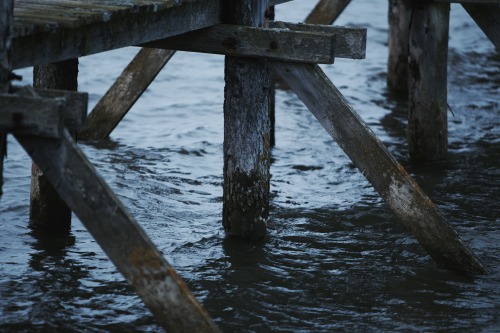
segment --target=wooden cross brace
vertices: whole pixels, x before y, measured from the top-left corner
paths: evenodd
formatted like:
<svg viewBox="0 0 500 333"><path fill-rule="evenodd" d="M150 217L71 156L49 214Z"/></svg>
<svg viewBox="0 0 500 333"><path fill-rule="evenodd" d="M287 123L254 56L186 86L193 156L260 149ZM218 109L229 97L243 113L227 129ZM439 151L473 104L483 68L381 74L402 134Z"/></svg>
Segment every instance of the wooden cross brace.
<svg viewBox="0 0 500 333"><path fill-rule="evenodd" d="M276 22L271 24L271 29L225 25L220 25L146 44L149 47L223 54L234 56L268 58L269 62L276 71L297 94L384 199L405 226L416 238L433 259L442 266L473 273L486 273L486 270L472 251L445 220L431 201L404 170L357 114L318 66L307 62L318 61L318 53L326 61L332 61L334 56L359 59L364 57L366 45L366 29L361 29ZM313 50L315 57L307 50L293 45L315 45L319 46ZM325 43L327 52L321 54L320 39ZM173 53L168 49L166 56L171 57ZM280 47L272 48L273 43Z"/></svg>
<svg viewBox="0 0 500 333"><path fill-rule="evenodd" d="M183 332L219 332L218 328L184 283L122 204L75 143L67 129L76 130L82 123L86 114L88 97L86 93L26 88L13 88L14 93L0 95L0 131L11 132L48 179L58 194L78 217L107 255L136 291L155 316L159 324L168 331Z"/></svg>

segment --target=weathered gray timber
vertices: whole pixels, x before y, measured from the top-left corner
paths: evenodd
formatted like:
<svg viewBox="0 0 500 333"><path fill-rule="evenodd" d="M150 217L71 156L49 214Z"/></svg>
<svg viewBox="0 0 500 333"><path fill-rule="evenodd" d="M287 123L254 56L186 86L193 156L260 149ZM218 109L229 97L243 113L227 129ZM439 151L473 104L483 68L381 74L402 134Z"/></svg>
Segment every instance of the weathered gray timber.
<svg viewBox="0 0 500 333"><path fill-rule="evenodd" d="M320 0L314 8L306 18L304 23L310 24L314 24L331 25L343 11L347 6L351 0Z"/></svg>
<svg viewBox="0 0 500 333"><path fill-rule="evenodd" d="M289 29L293 31L302 31L329 34L335 35L335 58L364 59L366 54L366 48L367 28L337 27L326 25L297 24L277 21L269 23L269 27L272 28Z"/></svg>
<svg viewBox="0 0 500 333"><path fill-rule="evenodd" d="M322 125L384 199L392 210L405 226L416 238L422 246L439 265L453 269L474 273L486 273L485 269L472 251L445 220L431 201L405 171L352 108L333 84L317 65L280 62L272 61L273 66L297 94Z"/></svg>
<svg viewBox="0 0 500 333"><path fill-rule="evenodd" d="M61 108L65 110L62 114L64 125L64 127L73 132L77 131L84 123L87 116L88 100L88 93L51 89L34 89L29 86L24 87L12 86L11 89L12 94L19 94L25 96L30 96L45 99L50 99L59 101L61 104ZM38 112L38 108L28 110L24 110L24 112L30 112L34 113ZM33 133L31 133L37 135L39 134ZM60 134L56 137L60 137Z"/></svg>
<svg viewBox="0 0 500 333"><path fill-rule="evenodd" d="M10 84L11 56L11 45L13 21L13 0L4 0L0 2L0 94L4 94L9 92ZM0 195L2 194L3 180L3 163L7 150L7 138L5 132L0 132Z"/></svg>
<svg viewBox="0 0 500 333"><path fill-rule="evenodd" d="M0 94L0 132L9 132L21 134L30 134L45 137L60 138L64 125L61 110L62 101L47 98L45 99L37 97L28 97L11 94Z"/></svg>
<svg viewBox="0 0 500 333"><path fill-rule="evenodd" d="M413 2L412 11L412 22L409 33L409 61L408 66L409 74L409 105L408 128L408 140L411 159L415 161L430 161L446 159L448 144L447 119L447 67L448 47L449 17L450 5L446 3L418 2Z"/></svg>
<svg viewBox="0 0 500 333"><path fill-rule="evenodd" d="M162 256L151 241L136 222L128 213L119 200L108 186L97 174L95 169L72 140L70 134L66 132L62 139L47 139L31 136L16 135L16 138L43 172L58 193L72 209L118 269L135 289L144 302L152 312L160 325L170 332L218 332L219 330L208 315L173 269Z"/></svg>
<svg viewBox="0 0 500 333"><path fill-rule="evenodd" d="M39 1L31 0L16 0L14 37L13 44L13 68L27 67L32 65L50 63L132 45L136 45L221 23L221 0L184 0L180 5L174 0L135 0L131 1L111 0L106 1L94 0L72 0L68 1L56 0ZM39 6L46 6L43 11ZM80 8L79 12L73 9Z"/></svg>
<svg viewBox="0 0 500 333"><path fill-rule="evenodd" d="M462 5L465 9L478 25L481 29L495 46L498 52L500 49L500 3L497 1L496 3L486 4L482 4L462 3Z"/></svg>
<svg viewBox="0 0 500 333"><path fill-rule="evenodd" d="M70 229L71 223L71 210L60 197L35 163L32 163L31 178L30 203L30 223L38 228L42 228L60 231L66 231ZM33 73L33 86L36 88L76 91L78 84L78 59L69 59L57 63L34 66Z"/></svg>
<svg viewBox="0 0 500 333"><path fill-rule="evenodd" d="M408 43L411 12L411 2L408 0L389 0L389 6L388 19L389 23L388 44L389 55L388 56L388 66L387 83L389 88L398 93L403 94L408 94Z"/></svg>
<svg viewBox="0 0 500 333"><path fill-rule="evenodd" d="M81 130L77 133L80 140L95 140L107 138L113 130L151 83L165 65L176 52L172 50L166 50L142 48L120 75L103 97L98 102L90 114Z"/></svg>
<svg viewBox="0 0 500 333"><path fill-rule="evenodd" d="M319 33L306 31L299 31L221 24L165 39L144 44L140 46L157 48L228 55L233 56L277 59L288 61L329 64L334 63L335 43L336 34L332 31Z"/></svg>
<svg viewBox="0 0 500 333"><path fill-rule="evenodd" d="M266 233L269 210L270 172L270 97L272 81L272 73L266 60L225 56L224 141L224 170L223 209L223 226L228 234L251 239L259 239ZM253 26L263 26L265 22L265 11L267 7L267 0L231 0L225 2L225 23Z"/></svg>
<svg viewBox="0 0 500 333"><path fill-rule="evenodd" d="M87 94L63 91L57 91L34 89L29 86L20 88L13 85L11 88L12 94L0 94L0 131L18 134L33 135L51 138L60 138L64 128L74 130L83 123L87 112Z"/></svg>

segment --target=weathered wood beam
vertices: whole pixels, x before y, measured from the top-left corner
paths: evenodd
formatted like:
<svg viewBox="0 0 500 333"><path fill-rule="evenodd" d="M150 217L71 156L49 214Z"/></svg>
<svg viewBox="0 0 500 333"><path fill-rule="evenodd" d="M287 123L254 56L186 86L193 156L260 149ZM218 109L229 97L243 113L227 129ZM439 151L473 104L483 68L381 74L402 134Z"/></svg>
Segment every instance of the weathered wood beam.
<svg viewBox="0 0 500 333"><path fill-rule="evenodd" d="M381 142L367 126L329 79L317 65L280 62L273 61L272 64L275 69L285 80L352 161L384 199L395 214L405 226L417 239L422 246L438 264L453 269L474 273L486 273L485 269L472 251L444 219L436 207L387 150Z"/></svg>
<svg viewBox="0 0 500 333"><path fill-rule="evenodd" d="M225 61L224 139L224 177L223 200L223 226L228 234L249 239L258 239L263 237L267 231L267 222L269 211L270 171L270 112L272 77L272 72L266 60L226 56ZM225 23L252 26L265 26L265 12L268 6L267 0L227 0L225 4Z"/></svg>
<svg viewBox="0 0 500 333"><path fill-rule="evenodd" d="M411 0L389 0L388 23L389 21L388 46L388 57L387 84L390 89L395 92L407 96L408 92L408 45L409 31L411 16Z"/></svg>
<svg viewBox="0 0 500 333"><path fill-rule="evenodd" d="M408 141L411 160L416 161L429 161L442 160L446 158L448 149L447 110L447 72L449 19L450 5L446 3L423 2L419 3L413 2L412 9L412 21L409 33L409 56L408 60L409 92Z"/></svg>
<svg viewBox="0 0 500 333"><path fill-rule="evenodd" d="M334 22L352 0L320 0L309 14L304 21L304 23L309 24L315 24L330 25Z"/></svg>
<svg viewBox="0 0 500 333"><path fill-rule="evenodd" d="M228 55L231 56L265 58L278 59L286 61L304 62L330 64L334 62L335 52L335 42L336 34L329 32L322 33L253 27L224 24L218 25L161 40L140 45L146 47L181 50L186 51Z"/></svg>
<svg viewBox="0 0 500 333"><path fill-rule="evenodd" d="M98 176L95 169L66 132L61 140L30 136L16 135L16 138L49 180L57 192L80 219L83 224L122 274L133 287L154 315L159 324L169 332L220 332L209 316L174 270L163 257L135 220L131 217L122 204L103 179Z"/></svg>
<svg viewBox="0 0 500 333"><path fill-rule="evenodd" d="M366 48L367 28L339 27L324 25L314 25L298 23L298 24L276 21L271 23L270 21L269 28L289 29L293 31L299 31L315 33L322 33L335 35L335 58L364 59L366 54Z"/></svg>
<svg viewBox="0 0 500 333"><path fill-rule="evenodd" d="M97 140L107 138L113 130L119 123L169 60L176 52L172 50L166 50L142 48L96 105L88 117L84 125L78 133L79 140Z"/></svg>
<svg viewBox="0 0 500 333"><path fill-rule="evenodd" d="M26 134L52 138L58 138L62 135L63 125L63 118L61 112L61 101L56 99L47 98L31 97L22 96L10 94L0 94L0 131L21 134Z"/></svg>
<svg viewBox="0 0 500 333"><path fill-rule="evenodd" d="M113 15L109 20L98 23L84 25L76 29L65 28L56 24L54 29L37 32L30 31L26 34L20 29L13 40L13 68L20 68L40 64L51 63L67 59L74 58L132 45L136 45L156 40L221 23L221 0L184 0L182 4L156 13L146 12L127 16Z"/></svg>
<svg viewBox="0 0 500 333"><path fill-rule="evenodd" d="M495 3L488 4L484 4L462 3L462 5L468 13L474 20L485 34L495 46L498 51L500 51L500 2L496 1Z"/></svg>
<svg viewBox="0 0 500 333"><path fill-rule="evenodd" d="M32 88L29 86L24 87L12 86L11 90L12 94L27 96L37 97L44 99L55 99L61 103L61 107L64 111L62 115L64 123L64 127L71 131L76 131L83 125L87 116L88 102L88 93L71 91L66 90L46 89ZM37 109L30 110L33 112Z"/></svg>

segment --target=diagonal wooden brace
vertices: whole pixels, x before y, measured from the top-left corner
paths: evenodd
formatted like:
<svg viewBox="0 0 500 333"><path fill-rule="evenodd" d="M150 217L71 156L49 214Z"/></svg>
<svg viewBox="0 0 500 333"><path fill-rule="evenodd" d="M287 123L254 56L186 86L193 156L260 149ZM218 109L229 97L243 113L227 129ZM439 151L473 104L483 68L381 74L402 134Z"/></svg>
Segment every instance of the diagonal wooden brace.
<svg viewBox="0 0 500 333"><path fill-rule="evenodd" d="M16 138L49 180L60 196L78 217L118 269L135 289L144 302L152 312L160 325L170 332L220 332L217 327L174 270L166 261L135 220L131 217L117 197L104 181L65 130L61 139L52 139L16 134Z"/></svg>
<svg viewBox="0 0 500 333"><path fill-rule="evenodd" d="M464 242L455 231L444 219L436 207L417 185L363 121L320 68L316 65L271 61L273 66L277 72L296 93L327 131L384 199L392 210L405 226L415 237L436 263L445 267L466 272L483 274L487 271L473 252Z"/></svg>

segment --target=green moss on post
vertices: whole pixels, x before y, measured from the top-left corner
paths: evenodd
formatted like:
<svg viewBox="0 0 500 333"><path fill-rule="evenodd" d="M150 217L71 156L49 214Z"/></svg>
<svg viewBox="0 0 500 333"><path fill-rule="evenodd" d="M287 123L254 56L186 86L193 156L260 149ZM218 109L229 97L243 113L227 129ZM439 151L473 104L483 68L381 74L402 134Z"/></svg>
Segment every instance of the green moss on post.
<svg viewBox="0 0 500 333"><path fill-rule="evenodd" d="M269 208L270 159L269 155L271 88L272 90L272 73L267 62L259 59L236 58L227 56L225 60L224 144L224 190L223 225L228 234L249 239L260 239L266 234ZM226 23L254 26L263 26L265 21L265 11L267 7L267 1L233 0L225 3Z"/></svg>

